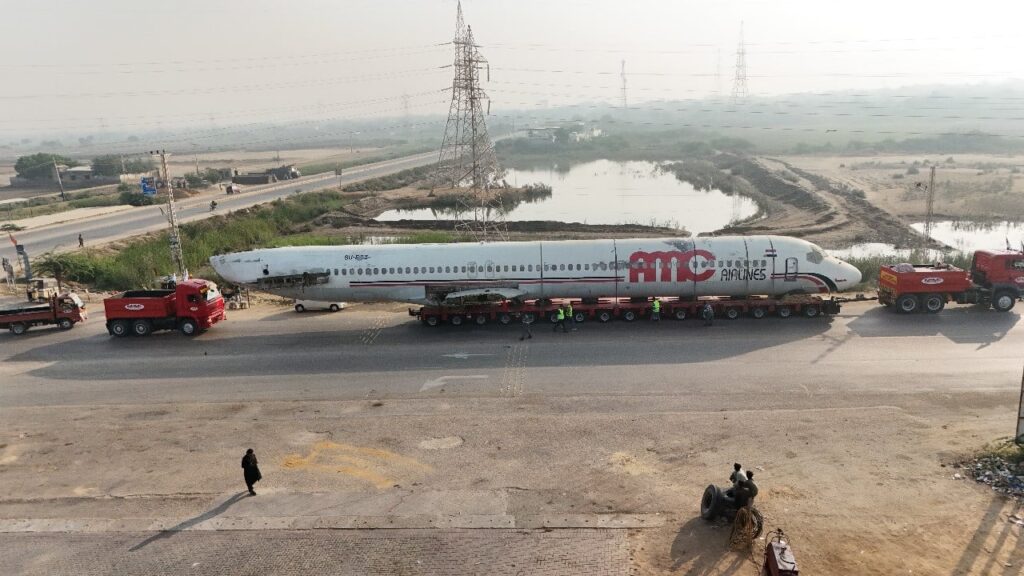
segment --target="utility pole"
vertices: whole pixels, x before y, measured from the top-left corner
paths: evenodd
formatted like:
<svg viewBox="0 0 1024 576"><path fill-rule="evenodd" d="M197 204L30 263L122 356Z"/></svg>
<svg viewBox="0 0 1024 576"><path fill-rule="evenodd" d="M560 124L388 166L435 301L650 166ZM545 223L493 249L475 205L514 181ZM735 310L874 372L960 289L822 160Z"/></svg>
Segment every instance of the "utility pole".
<svg viewBox="0 0 1024 576"><path fill-rule="evenodd" d="M121 174L127 174L125 159L123 154L120 155L121 169Z"/></svg>
<svg viewBox="0 0 1024 576"><path fill-rule="evenodd" d="M1024 445L1024 371L1022 371L1021 386L1021 393L1018 416L1018 420L1016 432L1015 441L1018 445Z"/></svg>
<svg viewBox="0 0 1024 576"><path fill-rule="evenodd" d="M929 239L930 243L933 224L934 210L933 211L936 167L933 163L930 170L930 182L927 189L926 202L925 236Z"/></svg>
<svg viewBox="0 0 1024 576"><path fill-rule="evenodd" d="M167 215L169 226L169 241L172 259L176 267L177 273L181 279L185 279L187 272L185 268L184 261L176 215L173 189L170 183L167 164L167 153L163 150L158 151L150 151L150 156L160 156L160 168L161 176L167 189L168 202L167 209Z"/></svg>
<svg viewBox="0 0 1024 576"><path fill-rule="evenodd" d="M55 158L51 158L53 163L54 172L60 189L60 193L62 201L66 201L67 199L60 174L59 169L56 163Z"/></svg>
<svg viewBox="0 0 1024 576"><path fill-rule="evenodd" d="M627 93L627 82L625 68L625 60L621 60L621 97L622 107L624 111L628 108Z"/></svg>

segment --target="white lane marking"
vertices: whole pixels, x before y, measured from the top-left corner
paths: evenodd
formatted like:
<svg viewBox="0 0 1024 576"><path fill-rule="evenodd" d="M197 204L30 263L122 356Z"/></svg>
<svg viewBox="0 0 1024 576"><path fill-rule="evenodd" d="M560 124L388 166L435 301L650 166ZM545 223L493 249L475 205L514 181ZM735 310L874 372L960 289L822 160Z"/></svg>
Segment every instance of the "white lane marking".
<svg viewBox="0 0 1024 576"><path fill-rule="evenodd" d="M443 357L462 359L464 360L474 356L492 356L495 354L485 353L471 353L457 352L459 353L448 354L444 354Z"/></svg>
<svg viewBox="0 0 1024 576"><path fill-rule="evenodd" d="M421 392L433 388L442 386L453 380L477 380L488 379L489 375L466 375L464 376L444 376L425 382L420 390Z"/></svg>

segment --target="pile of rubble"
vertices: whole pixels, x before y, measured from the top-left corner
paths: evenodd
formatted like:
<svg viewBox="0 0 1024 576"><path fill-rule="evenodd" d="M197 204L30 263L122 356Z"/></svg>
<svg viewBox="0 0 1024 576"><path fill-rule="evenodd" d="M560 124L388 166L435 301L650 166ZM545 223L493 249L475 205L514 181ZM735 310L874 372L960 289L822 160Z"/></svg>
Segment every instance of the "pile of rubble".
<svg viewBox="0 0 1024 576"><path fill-rule="evenodd" d="M954 479L960 479L966 476L990 486L996 491L1011 497L1024 499L1024 462L1015 462L1005 457L996 455L987 455L953 465L962 470L964 474L958 473L954 474Z"/></svg>

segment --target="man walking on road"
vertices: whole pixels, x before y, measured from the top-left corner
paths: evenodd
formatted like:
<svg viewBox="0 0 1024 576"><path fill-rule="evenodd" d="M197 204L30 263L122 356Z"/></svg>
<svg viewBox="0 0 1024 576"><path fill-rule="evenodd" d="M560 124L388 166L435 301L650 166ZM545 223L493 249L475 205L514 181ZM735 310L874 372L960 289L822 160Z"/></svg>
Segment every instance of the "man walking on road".
<svg viewBox="0 0 1024 576"><path fill-rule="evenodd" d="M532 319L530 315L526 313L519 313L522 330L519 339L521 341L527 338L532 339L532 334L531 327Z"/></svg>
<svg viewBox="0 0 1024 576"><path fill-rule="evenodd" d="M652 308L651 317L652 321L660 321L661 302L659 298L655 298L652 303Z"/></svg>
<svg viewBox="0 0 1024 576"><path fill-rule="evenodd" d="M250 495L256 496L253 486L256 482L260 481L262 477L258 466L258 462L253 449L251 447L242 458L241 465L243 469L245 482Z"/></svg>
<svg viewBox="0 0 1024 576"><path fill-rule="evenodd" d="M83 237L81 233L79 233L78 236L78 242L79 248L84 248L84 241Z"/></svg>
<svg viewBox="0 0 1024 576"><path fill-rule="evenodd" d="M566 305L566 314L570 324L572 332L577 330L577 326L571 301L568 301Z"/></svg>

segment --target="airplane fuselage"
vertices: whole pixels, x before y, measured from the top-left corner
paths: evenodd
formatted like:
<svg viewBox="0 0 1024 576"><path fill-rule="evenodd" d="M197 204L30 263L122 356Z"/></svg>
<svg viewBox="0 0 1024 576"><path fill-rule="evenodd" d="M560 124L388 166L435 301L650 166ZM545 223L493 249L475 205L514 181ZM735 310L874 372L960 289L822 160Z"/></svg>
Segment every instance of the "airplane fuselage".
<svg viewBox="0 0 1024 576"><path fill-rule="evenodd" d="M524 299L676 296L687 299L708 296L782 295L792 293L824 293L849 288L861 281L858 269L829 255L813 244L796 238L775 236L720 237L402 245L291 247L255 250L211 257L211 264L225 280L288 297L310 299L360 301L400 301L423 304L440 302L452 295L487 289L501 290Z"/></svg>

